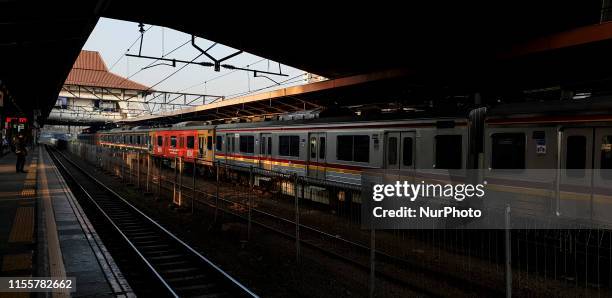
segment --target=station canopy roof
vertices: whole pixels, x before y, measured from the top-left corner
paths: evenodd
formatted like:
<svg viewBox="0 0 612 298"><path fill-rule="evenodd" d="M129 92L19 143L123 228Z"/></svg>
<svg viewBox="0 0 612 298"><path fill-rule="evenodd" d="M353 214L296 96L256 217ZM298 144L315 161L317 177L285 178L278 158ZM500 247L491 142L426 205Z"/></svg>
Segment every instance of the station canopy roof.
<svg viewBox="0 0 612 298"><path fill-rule="evenodd" d="M439 90L459 88L470 91L528 88L606 79L612 76L612 59L608 59L612 46L612 25L607 21L611 10L602 6L602 0L568 1L512 1L508 2L484 1L425 1L334 4L315 1L296 3L290 7L272 3L251 2L239 3L177 0L159 5L145 0L123 1L9 1L0 1L0 78L23 113L40 108L43 116L48 114L76 58L99 17L106 17L168 27L217 42L333 79L396 68L407 69L406 80L398 82L396 86L414 84L435 86Z"/></svg>
<svg viewBox="0 0 612 298"><path fill-rule="evenodd" d="M110 72L99 53L95 51L89 51L83 50L80 53L65 81L64 85L76 85L94 87L101 87L119 89L123 89L143 91L150 91L149 87L120 76Z"/></svg>

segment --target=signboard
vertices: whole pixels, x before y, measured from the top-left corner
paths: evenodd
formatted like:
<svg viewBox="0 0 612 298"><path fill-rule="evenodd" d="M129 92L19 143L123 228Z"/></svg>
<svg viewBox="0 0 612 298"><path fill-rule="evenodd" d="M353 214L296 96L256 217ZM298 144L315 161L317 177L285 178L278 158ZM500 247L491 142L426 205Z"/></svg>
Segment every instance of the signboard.
<svg viewBox="0 0 612 298"><path fill-rule="evenodd" d="M536 153L539 154L546 154L547 149L546 147L546 143L545 139L536 139Z"/></svg>
<svg viewBox="0 0 612 298"><path fill-rule="evenodd" d="M22 123L27 123L27 118L23 117L6 117L6 118L5 122L8 123L15 121L15 122Z"/></svg>

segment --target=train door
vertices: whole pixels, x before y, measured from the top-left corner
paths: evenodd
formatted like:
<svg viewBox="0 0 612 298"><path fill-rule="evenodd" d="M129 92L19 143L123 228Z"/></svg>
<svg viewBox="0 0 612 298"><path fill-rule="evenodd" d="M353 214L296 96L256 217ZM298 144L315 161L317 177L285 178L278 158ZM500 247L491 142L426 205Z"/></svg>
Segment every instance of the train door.
<svg viewBox="0 0 612 298"><path fill-rule="evenodd" d="M573 217L611 223L612 205L612 160L612 128L606 127L597 128L576 128L566 129L563 133L561 153L560 186L561 193L558 199L559 210L562 216Z"/></svg>
<svg viewBox="0 0 612 298"><path fill-rule="evenodd" d="M593 134L595 139L593 140L594 146L593 150L594 168L598 170L593 172L593 187L592 191L593 219L597 221L602 221L608 223L612 222L612 127L601 127L595 129Z"/></svg>
<svg viewBox="0 0 612 298"><path fill-rule="evenodd" d="M235 134L231 133L227 133L225 137L226 144L225 149L225 159L226 163L231 161L234 158L233 155L235 151Z"/></svg>
<svg viewBox="0 0 612 298"><path fill-rule="evenodd" d="M185 135L185 156L190 162L195 160L197 157L197 153L198 153L196 145L196 139L197 133L193 132L187 132Z"/></svg>
<svg viewBox="0 0 612 298"><path fill-rule="evenodd" d="M387 169L404 170L410 170L414 169L415 153L415 132L389 132L386 136L386 151L384 164Z"/></svg>
<svg viewBox="0 0 612 298"><path fill-rule="evenodd" d="M203 132L199 131L198 132L198 153L197 155L198 159L204 159L205 157L205 146L206 136Z"/></svg>
<svg viewBox="0 0 612 298"><path fill-rule="evenodd" d="M260 133L260 152L259 167L266 170L272 170L272 163L271 159L272 155L272 135L269 133Z"/></svg>
<svg viewBox="0 0 612 298"><path fill-rule="evenodd" d="M155 154L160 155L164 155L164 136L160 133L155 133Z"/></svg>
<svg viewBox="0 0 612 298"><path fill-rule="evenodd" d="M325 179L326 147L326 133L322 132L317 133L309 133L309 141L307 173L309 177L320 179Z"/></svg>
<svg viewBox="0 0 612 298"><path fill-rule="evenodd" d="M591 217L590 193L583 191L591 188L592 181L593 151L593 128L568 128L563 131L562 135L559 161L560 159L560 181L559 186L561 193L555 198L559 201L552 204L559 207L557 211L563 216L587 219Z"/></svg>

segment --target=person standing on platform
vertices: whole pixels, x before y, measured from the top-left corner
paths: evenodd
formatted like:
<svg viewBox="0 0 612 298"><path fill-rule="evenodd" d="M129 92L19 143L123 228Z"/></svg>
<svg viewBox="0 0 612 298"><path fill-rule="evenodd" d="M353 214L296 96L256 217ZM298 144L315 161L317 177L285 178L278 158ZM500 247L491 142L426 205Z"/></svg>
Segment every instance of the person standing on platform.
<svg viewBox="0 0 612 298"><path fill-rule="evenodd" d="M15 154L17 155L16 170L17 173L21 172L22 173L27 173L27 171L24 171L25 160L27 153L27 152L24 135L20 134L17 138L15 142Z"/></svg>

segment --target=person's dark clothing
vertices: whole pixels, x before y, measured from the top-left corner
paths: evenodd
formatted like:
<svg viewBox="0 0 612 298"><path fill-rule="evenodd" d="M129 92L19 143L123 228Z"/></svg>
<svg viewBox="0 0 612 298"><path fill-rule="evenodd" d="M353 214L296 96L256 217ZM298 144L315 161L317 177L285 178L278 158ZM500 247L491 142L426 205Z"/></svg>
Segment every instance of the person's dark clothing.
<svg viewBox="0 0 612 298"><path fill-rule="evenodd" d="M27 154L27 150L23 141L17 141L15 145L15 153L17 156L16 168L16 172L26 172L24 171L25 159Z"/></svg>

